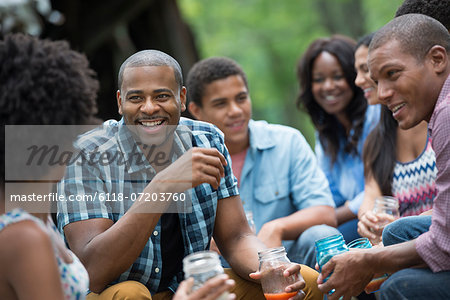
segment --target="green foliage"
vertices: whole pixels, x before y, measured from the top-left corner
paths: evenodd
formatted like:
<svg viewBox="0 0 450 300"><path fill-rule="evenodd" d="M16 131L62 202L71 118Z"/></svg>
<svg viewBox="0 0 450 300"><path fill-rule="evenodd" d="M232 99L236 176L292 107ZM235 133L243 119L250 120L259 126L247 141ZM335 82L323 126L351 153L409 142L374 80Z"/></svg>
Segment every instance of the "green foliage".
<svg viewBox="0 0 450 300"><path fill-rule="evenodd" d="M289 125L300 129L310 143L314 144L314 131L307 114L299 112L294 105L298 90L298 84L295 72L297 62L301 55L312 41L319 37L329 36L333 33L343 33L349 35L353 33L367 33L380 27L392 18L402 0L283 0L279 1L267 0L230 0L226 1L208 0L178 0L179 5L185 19L191 26L202 58L213 56L226 56L234 59L241 64L248 76L250 92L253 103L253 118L258 119L265 119L271 122ZM359 28L354 28L354 20L364 20ZM351 36L356 39L360 36Z"/></svg>

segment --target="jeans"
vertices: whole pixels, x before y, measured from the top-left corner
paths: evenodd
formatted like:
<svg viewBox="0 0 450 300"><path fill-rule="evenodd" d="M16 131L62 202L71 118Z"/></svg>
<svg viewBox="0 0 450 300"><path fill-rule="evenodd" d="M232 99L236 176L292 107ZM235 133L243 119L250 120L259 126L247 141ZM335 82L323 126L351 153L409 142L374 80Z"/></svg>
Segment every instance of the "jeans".
<svg viewBox="0 0 450 300"><path fill-rule="evenodd" d="M427 300L450 299L450 287L448 283L450 282L450 271L434 273L429 269L403 269L391 275L388 280L383 283L379 292L380 300L404 300L402 299Z"/></svg>
<svg viewBox="0 0 450 300"><path fill-rule="evenodd" d="M287 254L289 259L294 262L306 265L314 269L315 268L316 260L315 241L319 239L327 237L332 235L339 234L339 232L336 228L326 225L316 225L309 228L303 232L297 240L293 241L286 241L283 243L286 248Z"/></svg>
<svg viewBox="0 0 450 300"><path fill-rule="evenodd" d="M387 300L393 299L397 300L408 299L450 299L450 288L448 284L450 281L450 271L434 273L428 268L411 268L401 270L393 274L383 283L379 292L380 300ZM417 238L421 234L429 230L431 223L431 216L413 216L399 219L388 225L383 231L383 244L386 246L404 242Z"/></svg>
<svg viewBox="0 0 450 300"><path fill-rule="evenodd" d="M416 238L423 233L428 231L431 224L431 216L413 216L401 218L393 222L386 226L383 232L382 236L384 245L387 246L404 242L415 239Z"/></svg>
<svg viewBox="0 0 450 300"><path fill-rule="evenodd" d="M346 244L356 239L362 237L358 234L357 229L357 225L359 220L356 218L339 225L338 228L339 232L343 235Z"/></svg>

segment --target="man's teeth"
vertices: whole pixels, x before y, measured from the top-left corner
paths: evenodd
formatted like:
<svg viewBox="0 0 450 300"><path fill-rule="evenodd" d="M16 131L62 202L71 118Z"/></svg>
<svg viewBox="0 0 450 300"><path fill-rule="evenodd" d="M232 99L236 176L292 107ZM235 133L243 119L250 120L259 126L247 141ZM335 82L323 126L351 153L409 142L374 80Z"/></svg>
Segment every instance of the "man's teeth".
<svg viewBox="0 0 450 300"><path fill-rule="evenodd" d="M368 88L364 89L364 93L365 93L369 92L373 90L373 87Z"/></svg>
<svg viewBox="0 0 450 300"><path fill-rule="evenodd" d="M157 121L145 121L147 122L142 121L141 124L146 127L151 127L160 125L164 122L161 120Z"/></svg>
<svg viewBox="0 0 450 300"><path fill-rule="evenodd" d="M394 107L392 111L394 114L396 112L405 105L405 103L401 103L403 104L400 104Z"/></svg>

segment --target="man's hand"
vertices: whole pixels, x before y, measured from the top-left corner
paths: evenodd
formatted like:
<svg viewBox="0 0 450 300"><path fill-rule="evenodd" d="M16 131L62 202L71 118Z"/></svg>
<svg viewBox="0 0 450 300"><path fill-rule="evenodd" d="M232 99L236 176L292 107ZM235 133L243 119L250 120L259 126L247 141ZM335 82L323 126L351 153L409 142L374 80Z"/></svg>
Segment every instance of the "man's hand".
<svg viewBox="0 0 450 300"><path fill-rule="evenodd" d="M305 288L306 284L303 278L300 273L301 265L292 263L283 273L283 277L295 276L296 280L297 279L295 283L286 287L285 290L286 293L298 292L295 296L290 298L292 300L301 300L305 298L305 293L301 290ZM249 275L252 279L256 280L260 280L262 276L261 272L258 272L260 271L249 274Z"/></svg>
<svg viewBox="0 0 450 300"><path fill-rule="evenodd" d="M194 281L193 278L190 278L181 282L178 288L176 293L173 298L173 300L215 300L219 298L223 293L229 291L235 284L233 280L229 279L227 275L223 274L210 279L201 287L195 291L191 292ZM229 294L226 300L232 300L236 298L235 294Z"/></svg>
<svg viewBox="0 0 450 300"><path fill-rule="evenodd" d="M264 224L260 230L257 236L259 240L263 242L266 246L270 248L275 247L280 247L282 244L282 229L279 223L277 220L273 220Z"/></svg>
<svg viewBox="0 0 450 300"><path fill-rule="evenodd" d="M176 161L160 172L155 177L152 181L159 185L164 184L160 189L166 189L172 193L183 192L189 189L197 186L203 183L208 183L216 190L220 185L221 178L224 177L224 168L227 164L225 157L215 148L200 148L194 147L179 157Z"/></svg>
<svg viewBox="0 0 450 300"><path fill-rule="evenodd" d="M344 300L350 300L352 296L356 296L360 294L373 277L374 273L371 266L364 257L364 255L367 250L361 249L354 249L348 252L334 256L322 267L322 272L320 273L317 281L319 289L326 294L329 300L338 300L342 295ZM323 282L331 273L331 276L325 283ZM331 295L327 294L333 289L335 290Z"/></svg>

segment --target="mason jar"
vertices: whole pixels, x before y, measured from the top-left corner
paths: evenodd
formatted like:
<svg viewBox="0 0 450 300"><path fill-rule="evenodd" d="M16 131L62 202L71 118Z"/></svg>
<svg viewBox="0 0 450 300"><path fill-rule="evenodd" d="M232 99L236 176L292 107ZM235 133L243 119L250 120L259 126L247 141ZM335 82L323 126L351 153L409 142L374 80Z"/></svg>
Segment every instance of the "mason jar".
<svg viewBox="0 0 450 300"><path fill-rule="evenodd" d="M271 248L258 252L259 260L259 270L261 274L261 284L266 300L272 300L276 299L280 300L287 299L296 295L298 293L296 292L285 293L286 287L295 283L298 279L298 275L292 275L288 277L283 276L283 272L292 264L288 258L284 247L277 247L275 248Z"/></svg>
<svg viewBox="0 0 450 300"><path fill-rule="evenodd" d="M193 253L187 256L183 260L183 270L185 275L185 279L191 277L194 279L194 283L192 289L194 291L201 287L207 280L216 276L224 273L219 257L217 253L212 251L201 251L199 252ZM228 292L224 292L217 300L223 300L227 299L229 294Z"/></svg>
<svg viewBox="0 0 450 300"><path fill-rule="evenodd" d="M315 241L316 255L316 260L319 266L320 271L322 271L322 266L324 265L334 256L348 251L348 248L345 243L343 236L340 234L330 236ZM323 281L325 282L329 277L329 276Z"/></svg>
<svg viewBox="0 0 450 300"><path fill-rule="evenodd" d="M365 292L369 294L375 292L379 290L383 282L387 279L389 275L387 274L375 274L373 279L369 282L365 288ZM368 239L364 237L365 238L359 238L353 241L348 244L348 248L352 248L367 249L372 248L372 245Z"/></svg>

